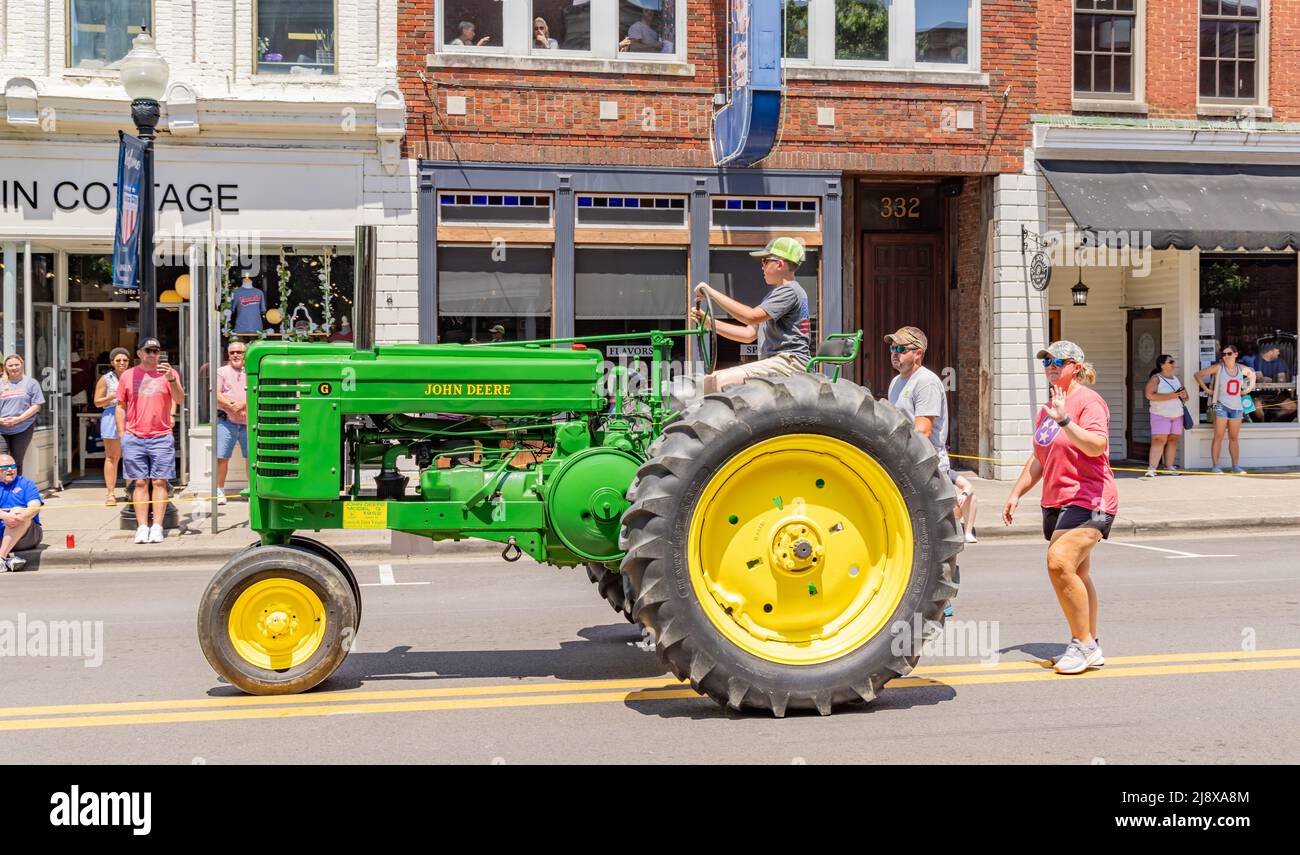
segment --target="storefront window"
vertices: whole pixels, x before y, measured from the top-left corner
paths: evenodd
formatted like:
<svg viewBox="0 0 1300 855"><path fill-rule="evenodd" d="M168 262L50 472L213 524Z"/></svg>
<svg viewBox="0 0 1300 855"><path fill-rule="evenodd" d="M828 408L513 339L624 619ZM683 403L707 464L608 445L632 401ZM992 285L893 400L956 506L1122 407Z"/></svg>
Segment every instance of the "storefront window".
<svg viewBox="0 0 1300 855"><path fill-rule="evenodd" d="M68 67L88 69L116 67L129 51L136 35L153 30L152 0L70 0L68 24Z"/></svg>
<svg viewBox="0 0 1300 855"><path fill-rule="evenodd" d="M710 285L746 305L756 306L761 303L769 289L765 282L757 259L749 255L750 249L715 249L710 252ZM811 326L811 350L815 352L819 342L819 286L820 252L810 248L795 277L808 295ZM719 367L728 367L757 359L757 342L746 345L731 341L719 336L718 361Z"/></svg>
<svg viewBox="0 0 1300 855"><path fill-rule="evenodd" d="M575 250L575 331L578 336L603 335L684 329L687 323L688 251L684 248L625 249L580 247ZM646 337L597 345L611 358L642 356L650 342ZM679 361L685 360L686 348L684 337L674 340L672 359Z"/></svg>
<svg viewBox="0 0 1300 855"><path fill-rule="evenodd" d="M505 247L486 245L439 245L438 250L438 341L448 343L468 343L498 340L521 341L548 338L551 333L552 294L552 249L548 247Z"/></svg>
<svg viewBox="0 0 1300 855"><path fill-rule="evenodd" d="M836 0L836 59L843 60L872 61L884 62L889 60L890 0Z"/></svg>
<svg viewBox="0 0 1300 855"><path fill-rule="evenodd" d="M1201 311L1201 368L1211 364L1228 344L1235 346L1240 354L1240 363L1258 371L1260 385L1253 397L1257 409L1247 419L1252 423L1293 423L1297 421L1296 388L1297 354L1297 262L1294 256L1276 258L1202 255L1200 289Z"/></svg>
<svg viewBox="0 0 1300 855"><path fill-rule="evenodd" d="M139 303L138 289L115 289L113 283L112 256L107 254L71 254L67 256L68 270L68 301L74 303Z"/></svg>
<svg viewBox="0 0 1300 855"><path fill-rule="evenodd" d="M336 69L336 39L335 0L256 0L257 28L257 73L307 75L335 74Z"/></svg>
<svg viewBox="0 0 1300 855"><path fill-rule="evenodd" d="M267 337L287 336L301 340L350 340L354 293L352 255L322 247L319 251L300 251L282 257L287 280L281 293L281 256L272 255L260 256L250 268L231 266L225 294L217 293L219 312L222 316L223 343L232 333L247 335L263 334ZM328 290L325 286L328 255ZM165 287L160 277L160 291Z"/></svg>

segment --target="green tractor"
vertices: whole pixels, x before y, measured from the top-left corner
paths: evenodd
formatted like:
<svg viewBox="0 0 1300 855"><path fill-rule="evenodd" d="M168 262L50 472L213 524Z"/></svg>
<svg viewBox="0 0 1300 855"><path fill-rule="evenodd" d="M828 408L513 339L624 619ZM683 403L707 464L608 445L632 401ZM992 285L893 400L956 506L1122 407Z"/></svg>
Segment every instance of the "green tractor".
<svg viewBox="0 0 1300 855"><path fill-rule="evenodd" d="M646 389L625 395L620 368L606 394L599 343L628 336L559 339L519 344L373 346L373 282L359 233L356 343L257 343L248 350L251 526L261 540L233 557L211 580L198 611L198 633L203 652L217 673L249 694L305 692L328 678L346 657L361 617L360 589L350 566L333 550L296 532L329 529L389 529L437 540L477 538L501 543L507 561L526 554L542 564L583 567L609 604L646 630L671 672L717 702L738 710L818 710L872 700L891 678L909 673L918 659L917 626L937 627L957 587L956 557L963 543L954 517L954 492L932 449L894 409L851 382L819 373L856 357L862 333L829 337L803 375L744 383L685 403L666 393L668 362L675 338L695 337L707 368L717 345L705 328L646 333L653 351ZM414 460L419 481L397 468L402 458Z"/></svg>

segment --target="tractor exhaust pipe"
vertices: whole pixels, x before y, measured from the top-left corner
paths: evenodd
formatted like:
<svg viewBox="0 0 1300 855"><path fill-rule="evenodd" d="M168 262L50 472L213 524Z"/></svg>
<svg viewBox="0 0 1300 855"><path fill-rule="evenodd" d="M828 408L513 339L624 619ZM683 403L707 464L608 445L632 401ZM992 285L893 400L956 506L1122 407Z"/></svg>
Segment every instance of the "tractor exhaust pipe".
<svg viewBox="0 0 1300 855"><path fill-rule="evenodd" d="M354 346L355 351L373 352L375 346L376 283L377 277L377 227L372 225L356 226L355 232L353 330Z"/></svg>

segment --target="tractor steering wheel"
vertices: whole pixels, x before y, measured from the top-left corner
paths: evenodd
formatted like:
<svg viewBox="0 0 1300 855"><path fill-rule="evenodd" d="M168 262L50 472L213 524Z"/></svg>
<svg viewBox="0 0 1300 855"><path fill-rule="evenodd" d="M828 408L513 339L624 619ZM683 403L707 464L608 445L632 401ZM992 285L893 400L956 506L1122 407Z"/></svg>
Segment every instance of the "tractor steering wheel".
<svg viewBox="0 0 1300 855"><path fill-rule="evenodd" d="M716 370L717 352L716 309L710 297L706 294L696 293L696 308L704 308L708 317L708 323L701 322L700 327L696 332L697 340L701 355L701 360L706 374L711 374Z"/></svg>

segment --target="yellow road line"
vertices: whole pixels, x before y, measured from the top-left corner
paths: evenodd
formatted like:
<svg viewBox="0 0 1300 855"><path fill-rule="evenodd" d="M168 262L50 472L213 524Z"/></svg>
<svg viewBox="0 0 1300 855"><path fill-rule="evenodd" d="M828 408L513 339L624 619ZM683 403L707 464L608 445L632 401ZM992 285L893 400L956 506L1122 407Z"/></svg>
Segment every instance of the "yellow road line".
<svg viewBox="0 0 1300 855"><path fill-rule="evenodd" d="M466 685L417 689L362 691L342 693L321 692L309 694L266 696L235 695L219 697L16 707L0 708L0 719L32 716L135 712L255 706L284 706L361 701L383 701L430 698L622 690L660 689L685 684L675 681L655 686L655 680L673 678L665 676L648 678L558 682L517 683L494 685ZM1300 648L1255 651L1228 651L1108 657L1108 666L1113 665L1300 657ZM922 666L908 676L915 678L972 672L1038 671L1050 669L1051 663L1044 660L1022 660L991 664L977 662L940 666Z"/></svg>
<svg viewBox="0 0 1300 855"><path fill-rule="evenodd" d="M356 702L312 705L87 716L15 719L0 721L0 732L113 726L198 723L220 721L312 717L321 716L505 708L699 698L694 691L673 683L655 689L647 688L633 692L608 691L382 702ZM975 674L938 679L908 677L891 681L889 689L1051 681L1063 685L1078 680L1300 669L1300 659L1276 660L1135 667L1115 669L1099 669L1069 678L1047 672ZM366 701L373 693L323 696L333 700Z"/></svg>

